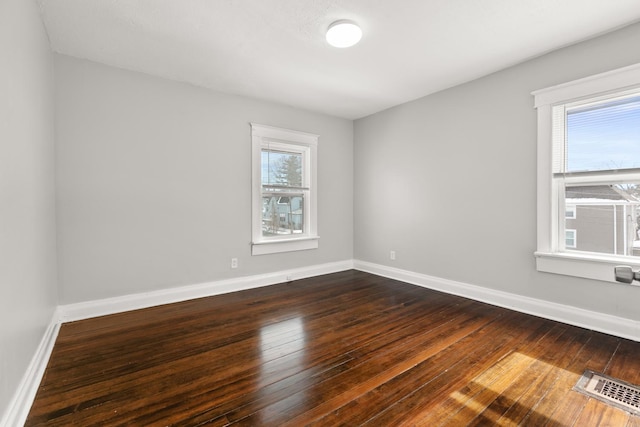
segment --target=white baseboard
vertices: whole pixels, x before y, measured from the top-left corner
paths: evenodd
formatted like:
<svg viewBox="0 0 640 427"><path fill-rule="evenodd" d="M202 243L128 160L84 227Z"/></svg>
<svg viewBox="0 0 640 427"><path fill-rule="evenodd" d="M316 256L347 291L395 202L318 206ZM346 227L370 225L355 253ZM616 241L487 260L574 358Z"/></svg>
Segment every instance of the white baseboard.
<svg viewBox="0 0 640 427"><path fill-rule="evenodd" d="M58 323L80 320L105 315L177 302L266 286L304 278L353 269L353 260L323 264L269 273L178 287L149 292L58 306Z"/></svg>
<svg viewBox="0 0 640 427"><path fill-rule="evenodd" d="M575 307L537 299L469 284L440 278L363 261L354 260L354 268L358 270L444 292L529 314L629 339L640 342L640 325L639 321L587 310Z"/></svg>
<svg viewBox="0 0 640 427"><path fill-rule="evenodd" d="M53 317L43 336L37 349L29 364L25 373L17 389L4 414L0 420L0 426L23 426L30 410L44 374L49 359L55 343L60 327L57 313L54 313Z"/></svg>
<svg viewBox="0 0 640 427"><path fill-rule="evenodd" d="M19 426L24 424L42 378L57 336L61 323L198 298L266 286L283 282L353 269L460 296L529 314L633 340L640 341L640 321L628 319L519 295L454 281L358 260L348 260L338 262L199 284L99 300L59 306L38 347L16 392L0 422L0 426Z"/></svg>
<svg viewBox="0 0 640 427"><path fill-rule="evenodd" d="M238 278L185 286L150 292L66 305L58 306L48 327L13 397L0 421L0 427L11 427L24 425L42 379L59 331L61 323L154 306L271 285L288 281L353 269L353 260L343 261Z"/></svg>

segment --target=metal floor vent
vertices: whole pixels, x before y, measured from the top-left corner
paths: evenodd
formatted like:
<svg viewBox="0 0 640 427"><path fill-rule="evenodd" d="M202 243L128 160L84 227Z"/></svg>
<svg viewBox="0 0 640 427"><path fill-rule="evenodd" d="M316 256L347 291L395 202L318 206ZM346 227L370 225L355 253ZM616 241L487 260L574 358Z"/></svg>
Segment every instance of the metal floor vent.
<svg viewBox="0 0 640 427"><path fill-rule="evenodd" d="M615 379L600 373L596 373L587 369L573 389L591 397L635 415L640 415L640 387L628 383L621 380Z"/></svg>

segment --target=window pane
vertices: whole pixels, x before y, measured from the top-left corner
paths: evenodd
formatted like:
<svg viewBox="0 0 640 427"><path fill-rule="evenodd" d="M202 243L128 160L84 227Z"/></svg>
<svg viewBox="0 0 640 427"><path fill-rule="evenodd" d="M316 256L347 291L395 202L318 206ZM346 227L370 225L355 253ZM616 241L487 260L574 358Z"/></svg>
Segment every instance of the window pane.
<svg viewBox="0 0 640 427"><path fill-rule="evenodd" d="M295 187L303 187L302 153L297 153L278 151L266 149L262 149L261 154L262 184L266 184Z"/></svg>
<svg viewBox="0 0 640 427"><path fill-rule="evenodd" d="M632 97L593 105L573 108L567 111L566 134L567 140L566 144L567 172L605 170L635 168L640 167L640 96Z"/></svg>
<svg viewBox="0 0 640 427"><path fill-rule="evenodd" d="M262 236L271 236L297 234L303 234L304 214L304 199L303 195L292 195L284 196L271 194L263 196L262 225Z"/></svg>
<svg viewBox="0 0 640 427"><path fill-rule="evenodd" d="M614 184L575 186L567 186L565 192L565 204L575 206L575 218L565 217L565 247L581 251L634 256L640 256L640 237L638 233L640 222L640 186L636 183ZM576 239L579 234L580 238Z"/></svg>
<svg viewBox="0 0 640 427"><path fill-rule="evenodd" d="M570 219L575 219L576 217L576 207L571 205L566 205L565 212L565 218Z"/></svg>

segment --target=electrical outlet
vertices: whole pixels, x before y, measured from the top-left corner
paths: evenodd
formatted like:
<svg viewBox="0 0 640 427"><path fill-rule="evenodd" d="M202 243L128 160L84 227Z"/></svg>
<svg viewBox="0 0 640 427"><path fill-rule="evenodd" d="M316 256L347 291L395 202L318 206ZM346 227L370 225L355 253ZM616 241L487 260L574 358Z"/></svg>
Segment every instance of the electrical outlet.
<svg viewBox="0 0 640 427"><path fill-rule="evenodd" d="M391 252L390 250L390 260L395 260L396 258L396 252L392 250Z"/></svg>
<svg viewBox="0 0 640 427"><path fill-rule="evenodd" d="M232 258L231 261L231 268L233 269L238 268L238 259L236 258Z"/></svg>

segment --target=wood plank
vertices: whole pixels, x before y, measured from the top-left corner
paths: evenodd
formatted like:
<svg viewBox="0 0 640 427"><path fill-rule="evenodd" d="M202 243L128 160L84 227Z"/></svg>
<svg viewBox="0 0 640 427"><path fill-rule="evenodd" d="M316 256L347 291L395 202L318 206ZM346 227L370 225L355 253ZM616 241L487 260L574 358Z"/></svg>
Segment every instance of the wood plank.
<svg viewBox="0 0 640 427"><path fill-rule="evenodd" d="M217 351L227 354L244 353L243 348L232 348L236 346L254 346L249 340L259 335L259 331L269 326L263 323L258 326L254 320L248 323L236 319L254 319L261 318L262 314L240 309L232 315L225 315L221 320L207 322L199 312L186 322L177 320L173 322L160 321L157 328L134 329L128 325L127 330L117 329L108 340L103 335L96 338L100 343L92 349L86 349L82 347L85 340L81 339L69 350L65 347L74 356L69 358L66 364L50 364L58 368L55 372L63 373L63 378L51 378L58 384L68 387L75 385L68 382L70 378L91 383L96 376L121 375L123 371L142 370L159 365L168 360L174 360L212 351ZM365 309L375 312L379 309L374 303L375 293L371 293L369 305L364 305ZM92 364L101 365L106 358L111 361L107 370L96 370ZM121 347L133 348L133 351L122 352ZM52 395L58 393L57 389L53 388L49 390ZM66 354L58 351L59 359L64 358ZM189 342L188 348L181 344L185 340ZM280 316L277 320L281 322L287 319ZM209 332L215 329L215 337ZM385 301L386 296L382 296L380 300ZM338 321L345 321L338 316ZM229 327L230 322L234 327Z"/></svg>
<svg viewBox="0 0 640 427"><path fill-rule="evenodd" d="M534 413L537 409L539 403L551 388L556 386L558 376L565 366L569 365L589 340L591 336L589 331L576 328L570 328L551 345L560 351L553 353L548 352L548 345L539 354L527 353L527 356L536 358L530 369L526 372L519 374L514 386L506 390L506 394L511 402L509 407L496 419L496 423L502 426L526 425L529 414ZM497 409L493 408L495 415L500 413Z"/></svg>
<svg viewBox="0 0 640 427"><path fill-rule="evenodd" d="M262 288L177 303L66 324L62 326L26 425L214 425L455 425L490 424L499 425L578 425L595 420L602 426L615 421L631 427L638 427L638 419L569 390L585 369L598 370L631 382L640 380L639 343L608 336L357 271L348 271Z"/></svg>
<svg viewBox="0 0 640 427"><path fill-rule="evenodd" d="M203 396L196 396L195 399L193 394L197 389L202 387L202 385L197 383L195 378L181 388L181 394L188 397L189 403ZM220 391L219 396L205 396L205 403L210 407L211 398L214 397L220 402L234 395L230 392L229 387L225 387L224 390L219 390L214 387L213 392ZM233 368L229 369L225 368L226 370L224 373L217 375L216 379L219 381L221 375L231 375L237 378L237 373L234 372ZM260 368L260 373L261 377L264 377L265 372L270 372L270 368L264 366ZM187 366L191 367L201 365L197 361L189 360ZM180 369L175 367L170 370L178 373L180 376ZM166 406L165 402L158 401L158 406L162 407ZM260 378L264 384L269 384L270 380L265 382L264 378ZM147 404L145 404L147 410L153 409ZM127 400L126 395L123 395L121 400ZM247 390L246 389L242 389L243 394L246 394ZM223 367L228 365L231 361L227 363L222 364ZM293 353L291 358L295 359L295 353ZM234 357L234 353L230 353L230 357ZM285 379L289 374L281 376ZM333 337L328 335L327 338L331 339ZM283 367L287 369L286 362ZM275 362L281 362L278 358ZM113 399L111 403L117 403ZM278 366L283 365L282 363L278 363ZM308 375L308 371L303 373ZM351 332L355 331L352 327ZM324 348L327 348L325 342ZM234 381L234 385L238 382L236 381ZM179 363L183 364L184 360ZM145 391L149 392L149 388ZM269 394L271 397L272 393Z"/></svg>
<svg viewBox="0 0 640 427"><path fill-rule="evenodd" d="M592 398L588 400L576 421L575 425L580 426L605 426L609 427L624 426L629 422L629 415L623 411Z"/></svg>
<svg viewBox="0 0 640 427"><path fill-rule="evenodd" d="M519 331L513 342L494 358L477 361L472 357L468 360L469 365L463 365L463 370L450 369L439 379L437 388L432 384L427 384L399 403L396 408L392 407L383 413L369 420L368 424L375 425L379 423L395 423L405 420L418 425L430 426L435 425L464 425L476 418L497 395L490 390L494 389L499 390L512 382L513 378L509 373L521 370L533 363L534 359L521 355L517 349L522 345L534 345L547 335L556 336L563 333L566 328L562 325L553 325L535 319L527 319L531 322L535 320L538 326L533 331L527 327L521 329L508 325L514 331ZM435 407L439 406L448 397L458 402L450 413L437 418L433 417ZM456 391L463 384L465 393Z"/></svg>
<svg viewBox="0 0 640 427"><path fill-rule="evenodd" d="M451 346L447 350L424 360L411 369L356 398L316 422L317 425L331 425L340 421L352 425L361 425L367 422L372 425L392 425L401 421L411 420L416 422L421 418L411 413L423 410L430 412L425 403L429 406L435 401L434 397L443 393L460 377L485 364L492 363L501 358L505 352L509 352L512 344L530 336L530 329L519 334L513 334L513 328L509 327L501 331L496 325L488 324L487 328L496 333L497 340L487 340L482 330L470 335ZM476 349L471 355L464 352L474 340L480 340ZM371 407L389 408L379 414L372 414ZM539 328L535 333L546 333L547 325L543 328ZM425 394L429 396L429 400L424 399ZM509 322L501 322L503 326ZM446 366L444 373L442 366Z"/></svg>
<svg viewBox="0 0 640 427"><path fill-rule="evenodd" d="M300 425L305 423L307 418L313 418L312 414L308 413L301 419L295 418L300 410L306 410L319 405L318 411L323 412L328 405L332 405L345 398L344 393L348 393L349 396L361 394L363 390L370 389L404 371L424 358L436 354L458 340L488 323L491 320L471 311L464 313L453 326L447 323L443 327L416 334L401 341L393 343L392 348L375 346L377 350L362 353L352 361L347 363L349 369L328 381L321 382L253 413L243 410L226 414L232 421L250 417L246 422L251 423L254 418L280 425L287 425L290 419L292 425ZM304 407L297 407L296 403L301 395L306 397Z"/></svg>
<svg viewBox="0 0 640 427"><path fill-rule="evenodd" d="M536 410L528 415L523 421L532 425L547 425L552 426L573 425L588 400L586 396L572 390L578 381L585 369L602 371L609 362L619 344L620 338L593 332L590 338L582 349L578 351L575 358L565 367L560 366L557 371L558 377L554 385L537 405Z"/></svg>
<svg viewBox="0 0 640 427"><path fill-rule="evenodd" d="M313 384L309 382L309 376L296 375L273 383L265 387L256 394L255 398L251 398L245 394L239 396L233 401L228 401L212 409L206 398L203 403L205 411L195 419L206 418L231 411L236 411L232 418L241 418L278 401L288 396L305 390ZM435 333L439 328L452 320L451 308L441 312L430 314L429 323L420 333L425 335ZM380 339L375 345L381 346L385 342L393 343L401 339L406 342L415 329L405 327L401 329L402 335L398 331L380 336L376 334ZM313 376L313 382L321 382L351 367L346 364L331 371L323 372L321 376ZM361 345L367 345L369 338L364 338L361 344L355 339L356 333L350 341L352 347L356 349ZM417 314L413 318L414 323L420 321L420 316L430 312L425 311L421 314ZM345 355L353 360L352 351L345 350ZM394 326L388 330L397 330ZM324 349L329 348L323 344ZM365 360L361 356L360 361ZM370 353L369 356L376 354ZM383 328L384 324L379 326Z"/></svg>

